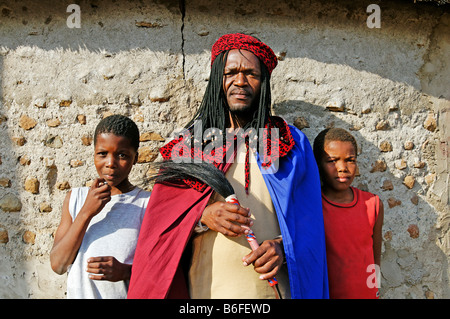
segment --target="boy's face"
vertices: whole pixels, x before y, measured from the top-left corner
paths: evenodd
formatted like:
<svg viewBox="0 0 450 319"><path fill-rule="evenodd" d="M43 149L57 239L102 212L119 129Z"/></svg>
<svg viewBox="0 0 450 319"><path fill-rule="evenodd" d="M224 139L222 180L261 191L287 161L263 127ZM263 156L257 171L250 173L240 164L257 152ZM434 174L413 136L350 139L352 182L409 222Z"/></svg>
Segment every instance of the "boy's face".
<svg viewBox="0 0 450 319"><path fill-rule="evenodd" d="M353 181L357 169L356 156L356 150L351 142L333 141L325 141L324 152L321 162L321 170L323 185L325 187L337 191L342 191L348 189Z"/></svg>
<svg viewBox="0 0 450 319"><path fill-rule="evenodd" d="M110 133L101 133L96 138L96 142L94 154L94 164L98 173L99 177L104 179L112 187L120 186L121 183L128 182L128 176L133 166L137 160L137 151L132 146L129 139L126 137L120 136Z"/></svg>

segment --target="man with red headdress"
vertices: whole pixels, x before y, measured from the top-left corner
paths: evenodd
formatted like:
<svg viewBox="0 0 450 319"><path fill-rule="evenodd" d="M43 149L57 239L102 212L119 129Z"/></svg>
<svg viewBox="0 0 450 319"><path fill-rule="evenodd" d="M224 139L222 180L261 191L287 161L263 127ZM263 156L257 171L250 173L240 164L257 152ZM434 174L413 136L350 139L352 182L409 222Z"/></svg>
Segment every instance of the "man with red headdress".
<svg viewBox="0 0 450 319"><path fill-rule="evenodd" d="M225 35L218 39L212 48L211 75L201 106L186 128L190 134L171 141L160 150L165 159L173 159L174 155L190 160L197 159L210 162L223 171L235 190L241 206L227 203L207 185L195 180L184 180L184 188L157 183L153 189L141 230L133 265L128 298L272 298L276 295L266 281L276 275L282 298L328 298L328 287L320 183L317 166L308 140L303 133L280 118L271 115L270 76L277 63L277 59L271 48L256 38L248 35L237 33ZM220 132L236 132L240 129L245 132L242 139L236 138L231 141L223 133L220 147L211 152L205 152L213 141L202 135L201 148L191 148L197 122L201 124L203 130L216 129ZM257 250L252 251L244 236L250 225L261 245ZM258 148L254 147L252 137L256 139ZM230 162L227 156L231 151L233 155ZM188 255L188 263L182 262Z"/></svg>

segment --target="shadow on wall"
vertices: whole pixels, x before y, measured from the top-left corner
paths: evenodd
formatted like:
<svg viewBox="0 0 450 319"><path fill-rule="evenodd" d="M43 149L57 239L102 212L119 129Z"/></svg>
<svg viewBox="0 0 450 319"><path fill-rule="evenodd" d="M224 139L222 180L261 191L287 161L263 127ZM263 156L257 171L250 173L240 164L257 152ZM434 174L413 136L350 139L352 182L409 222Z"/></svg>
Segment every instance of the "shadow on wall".
<svg viewBox="0 0 450 319"><path fill-rule="evenodd" d="M363 1L309 1L283 2L277 1L247 2L245 6L232 6L238 2L210 1L215 4L211 6L203 2L190 3L186 9L185 39L184 51L187 56L202 54L205 49L209 50L213 44L222 34L230 32L242 32L254 35L269 44L280 58L287 59L303 58L305 62L317 61L330 68L326 80L338 83L346 81L340 77L332 78L333 66L347 66L355 70L379 75L381 78L408 85L417 90L424 89L416 73L419 69L427 77L426 71L437 72L446 67L438 62L434 64L432 60L440 57L432 55L433 50L441 50L441 56L445 57L444 47L440 48L434 38L448 33L448 25L450 5L438 7L434 4L418 3L403 1L385 1L379 3L381 28L368 28L367 21L369 14L366 9L371 2ZM435 94L427 84L425 92L434 95L450 99L450 92ZM301 68L297 70L286 70L285 73L307 72L311 70ZM217 25L221 25L221 21L228 22L221 28L213 28ZM424 63L431 62L427 68L421 70Z"/></svg>
<svg viewBox="0 0 450 319"><path fill-rule="evenodd" d="M444 299L448 282L448 260L446 255L436 243L439 235L435 228L438 223L438 217L433 207L418 195L426 192L427 185L416 183L412 185L405 183L404 177L410 169L403 167L398 168L392 165L384 152L380 150L381 138L386 132L375 129L371 122L365 121L364 116L343 116L338 112L331 112L322 106L295 100L291 100L274 104L273 108L274 114L280 114L289 123L294 123L308 138L312 146L315 138L319 132L328 127L337 127L346 129L356 138L358 146L358 172L353 183L354 187L377 194L383 202L385 209L384 225L382 234L383 238L381 265L381 298L392 297L388 291L392 288L398 288L404 284L413 286L419 284L423 285L421 295L425 297L433 297L433 291L442 291ZM397 131L409 129L403 126L391 129L393 134L401 134ZM430 262L430 260L443 260L445 264ZM402 147L402 144L392 142L392 147ZM408 292L404 292L403 298L408 298ZM443 287L435 287L436 281ZM410 151L404 150L405 155Z"/></svg>
<svg viewBox="0 0 450 319"><path fill-rule="evenodd" d="M13 50L24 45L41 48L47 50L86 50L99 53L101 52L114 53L139 49L149 49L167 52L172 52L174 42L181 44L180 34L169 30L175 25L179 31L181 27L181 16L178 0L158 1L148 1L137 4L131 3L127 5L120 2L96 0L90 1L72 1L58 2L46 0L38 2L26 1L19 3L8 1L1 7L3 18L7 22L7 26L0 34L2 41L1 45ZM70 6L79 3L77 8Z"/></svg>
<svg viewBox="0 0 450 319"><path fill-rule="evenodd" d="M11 170L10 168L15 166L19 160L14 154L12 143L23 143L24 141L19 138L9 135L8 126L8 118L4 113L5 103L3 99L3 76L0 76L0 184L0 271L2 283L2 288L0 294L0 299L11 298L21 298L27 295L27 282L24 280L16 280L13 278L24 277L25 271L22 264L15 261L23 258L24 254L22 247L28 242L34 241L32 233L26 233L21 223L22 216L21 211L23 206L18 183L19 179L17 178L15 169ZM3 74L3 55L0 53L0 74Z"/></svg>
<svg viewBox="0 0 450 319"><path fill-rule="evenodd" d="M72 11L68 10L68 4L47 0L38 2L10 3L3 7L2 15L8 26L0 30L1 46L14 50L24 45L49 50L87 51L110 54L142 49L172 54L197 55L209 50L218 37L227 32L244 32L261 38L273 47L275 51L283 57L309 59L332 65L345 65L359 71L369 72L390 80L407 84L417 89L423 89L415 71L421 69L422 65L411 65L412 61L417 61L417 55L422 56L426 62L434 57L430 50L440 47L430 37L434 27L438 26L438 34L446 31L450 5L438 7L434 4L387 1L380 4L382 27L378 29L368 28L366 23L369 14L366 10L369 3L344 0L337 2L298 2L292 3L275 1L249 2L244 6L240 5L233 10L233 4L237 5L238 1L225 2L217 0L184 4L183 0L153 1L128 8L122 4L99 0L80 3L80 28L70 25ZM227 21L223 28L216 28L222 21ZM285 37L293 32L298 35L294 38ZM443 67L430 63L428 68ZM441 97L450 99L449 92ZM424 85L432 93L432 86ZM253 23L262 19L268 22ZM422 71L427 76L427 67Z"/></svg>

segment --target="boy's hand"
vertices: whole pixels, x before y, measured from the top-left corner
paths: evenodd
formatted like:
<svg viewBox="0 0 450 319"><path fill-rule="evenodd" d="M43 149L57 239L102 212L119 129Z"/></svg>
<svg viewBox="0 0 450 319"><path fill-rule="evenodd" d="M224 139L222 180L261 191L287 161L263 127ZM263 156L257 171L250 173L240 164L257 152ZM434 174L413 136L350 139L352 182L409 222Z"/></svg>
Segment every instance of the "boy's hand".
<svg viewBox="0 0 450 319"><path fill-rule="evenodd" d="M239 224L249 226L253 225L253 221L249 218L250 216L249 209L241 207L241 206L224 202L216 202L206 207L202 215L201 222L206 225L210 229L221 233L227 236L235 237L246 233L248 231Z"/></svg>
<svg viewBox="0 0 450 319"><path fill-rule="evenodd" d="M262 243L259 248L244 257L243 256L244 267L253 263L255 271L261 274L260 279L268 280L276 275L280 269L283 263L284 259L283 254L282 239L280 237L279 239L267 240Z"/></svg>
<svg viewBox="0 0 450 319"><path fill-rule="evenodd" d="M121 263L115 258L111 256L104 256L100 257L90 257L87 261L87 267L86 272L90 273L89 278L93 280L105 280L115 282L130 279L131 273L131 265Z"/></svg>
<svg viewBox="0 0 450 319"><path fill-rule="evenodd" d="M111 200L111 187L102 179L98 178L94 180L94 181L87 195L84 207L89 211L92 216L94 216L100 212L106 204L108 202Z"/></svg>

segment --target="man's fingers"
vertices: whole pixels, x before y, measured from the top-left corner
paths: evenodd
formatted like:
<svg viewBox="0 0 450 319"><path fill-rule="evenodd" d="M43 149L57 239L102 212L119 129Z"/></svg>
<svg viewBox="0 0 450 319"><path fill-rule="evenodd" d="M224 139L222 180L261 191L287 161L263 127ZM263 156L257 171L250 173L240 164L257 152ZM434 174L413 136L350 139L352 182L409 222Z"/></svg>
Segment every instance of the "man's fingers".
<svg viewBox="0 0 450 319"><path fill-rule="evenodd" d="M257 273L261 274L260 279L269 279L275 276L279 270L281 266L283 259L280 253L277 244L274 239L269 241L266 241L257 249L253 251L247 255L242 258L244 266L249 265L253 263L254 269Z"/></svg>
<svg viewBox="0 0 450 319"><path fill-rule="evenodd" d="M264 255L265 251L259 248L259 249L253 251L247 255L243 257L243 262L245 266L249 265L253 263L257 260L263 255Z"/></svg>
<svg viewBox="0 0 450 319"><path fill-rule="evenodd" d="M273 277L278 273L279 267L274 259L270 258L267 258L266 254L259 255L255 250L252 255L250 253L248 258L244 258L243 264L245 266L249 265L253 263L254 269L257 273L261 274L260 279L269 279Z"/></svg>
<svg viewBox="0 0 450 319"><path fill-rule="evenodd" d="M222 205L222 207L228 211L235 213L236 213L245 217L250 217L249 209L238 205L224 202Z"/></svg>
<svg viewBox="0 0 450 319"><path fill-rule="evenodd" d="M278 269L276 265L275 260L271 259L264 259L264 256L261 257L263 258L257 259L254 263L254 268L258 273L265 274L271 272L274 268Z"/></svg>
<svg viewBox="0 0 450 319"><path fill-rule="evenodd" d="M240 226L244 225L251 226L253 222L250 217L249 209L244 208L240 206L224 202L215 202L206 208L202 216L201 222L206 225L212 230L217 231L227 236L235 237L246 233L246 230Z"/></svg>
<svg viewBox="0 0 450 319"><path fill-rule="evenodd" d="M228 220L234 223L236 223L251 226L253 225L253 221L251 218L245 217L241 215L237 214L230 214Z"/></svg>
<svg viewBox="0 0 450 319"><path fill-rule="evenodd" d="M253 220L251 219L238 214L232 213L227 213L225 219L222 224L223 227L232 232L237 236L243 234L247 234L249 230L248 226L252 226L253 224Z"/></svg>
<svg viewBox="0 0 450 319"><path fill-rule="evenodd" d="M278 272L278 267L275 268L271 271L268 273L264 273L259 276L259 278L263 280L267 280L272 278L275 277Z"/></svg>
<svg viewBox="0 0 450 319"><path fill-rule="evenodd" d="M220 225L219 231L226 236L235 237L242 235L242 234L247 231L242 227L239 225L232 222L226 221L225 220L221 226Z"/></svg>
<svg viewBox="0 0 450 319"><path fill-rule="evenodd" d="M253 222L250 217L251 215L248 209L241 207L241 206L228 203L222 203L221 207L222 209L215 211L218 215L218 217L222 217L226 220L232 222L240 224L244 224L249 226L253 226ZM239 230L239 232L243 232L241 231Z"/></svg>

